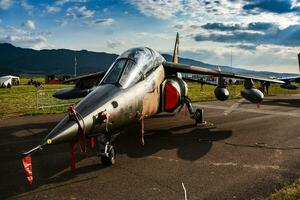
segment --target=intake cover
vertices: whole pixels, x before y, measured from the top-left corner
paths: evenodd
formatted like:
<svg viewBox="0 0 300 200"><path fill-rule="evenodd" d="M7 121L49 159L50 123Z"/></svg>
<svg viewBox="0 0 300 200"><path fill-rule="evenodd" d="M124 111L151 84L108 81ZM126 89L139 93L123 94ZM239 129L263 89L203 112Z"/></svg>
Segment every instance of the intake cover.
<svg viewBox="0 0 300 200"><path fill-rule="evenodd" d="M166 79L163 85L163 111L170 112L172 112L182 104L184 100L184 96L187 90L185 85L181 78L173 77L171 78Z"/></svg>
<svg viewBox="0 0 300 200"><path fill-rule="evenodd" d="M177 89L171 84L173 83L167 82L165 86L165 107L166 111L171 111L177 108L180 97L180 95Z"/></svg>

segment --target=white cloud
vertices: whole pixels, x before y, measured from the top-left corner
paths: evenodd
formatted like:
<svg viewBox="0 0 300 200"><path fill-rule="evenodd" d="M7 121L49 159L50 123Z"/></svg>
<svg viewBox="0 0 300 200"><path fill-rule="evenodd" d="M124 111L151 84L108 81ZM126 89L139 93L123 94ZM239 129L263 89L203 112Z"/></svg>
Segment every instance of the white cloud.
<svg viewBox="0 0 300 200"><path fill-rule="evenodd" d="M40 49L44 48L49 47L48 42L46 37L40 35L38 36L17 36L13 35L11 36L7 36L4 38L0 38L0 41L11 43L17 46L28 47L36 49Z"/></svg>
<svg viewBox="0 0 300 200"><path fill-rule="evenodd" d="M93 16L95 12L96 11L90 10L89 10L84 6L80 6L82 7L74 6L76 7L68 8L67 11L66 15L69 16L73 17L74 19L79 18L89 18Z"/></svg>
<svg viewBox="0 0 300 200"><path fill-rule="evenodd" d="M22 29L11 26L2 26L0 29L0 42L11 43L16 46L27 47L29 48L40 49L48 47L52 47L49 45L47 37L51 35L51 33L49 32L33 32L26 30L22 30Z"/></svg>
<svg viewBox="0 0 300 200"><path fill-rule="evenodd" d="M297 54L297 49L295 48L285 47L272 45L268 45L258 46L255 51L250 51L242 50L239 48L234 47L230 48L226 44L210 42L200 42L197 46L193 46L189 45L190 41L184 41L180 47L180 56L193 59L202 61L210 64L230 66L231 60L231 52L232 50L233 67L237 67L252 70L262 71L289 72L294 73L298 73Z"/></svg>
<svg viewBox="0 0 300 200"><path fill-rule="evenodd" d="M167 19L173 17L184 8L180 0L129 0L129 2L133 5L135 5L140 12L147 16L153 16L157 18L163 19Z"/></svg>
<svg viewBox="0 0 300 200"><path fill-rule="evenodd" d="M242 8L245 4L245 0L233 0L211 1L187 0L128 0L132 5L144 15L154 17L160 19L176 21L180 21L184 23L191 21L197 25L210 22L220 22L224 23L228 22L235 23L243 23L247 24L253 22L258 22L265 21L280 24L280 28L284 28L290 25L299 24L300 19L300 15L293 13L285 13L281 14L268 12L263 12L252 14L247 12ZM293 5L298 7L298 0L293 0Z"/></svg>
<svg viewBox="0 0 300 200"><path fill-rule="evenodd" d="M34 21L30 20L25 20L27 21L23 22L22 26L26 27L26 28L34 30L35 29L35 25Z"/></svg>
<svg viewBox="0 0 300 200"><path fill-rule="evenodd" d="M108 25L108 26L113 24L115 21L115 20L111 18L106 18L108 19L97 19L93 22L96 24Z"/></svg>
<svg viewBox="0 0 300 200"><path fill-rule="evenodd" d="M56 21L60 27L63 27L67 25L68 23L68 21L66 20L58 20Z"/></svg>
<svg viewBox="0 0 300 200"><path fill-rule="evenodd" d="M115 41L109 40L107 42L107 47L112 49L116 49L118 47L123 46L123 43L119 41Z"/></svg>
<svg viewBox="0 0 300 200"><path fill-rule="evenodd" d="M46 8L46 12L51 14L55 13L60 12L61 8L56 6L51 6L47 5Z"/></svg>
<svg viewBox="0 0 300 200"><path fill-rule="evenodd" d="M85 3L89 0L58 0L54 3L57 5L63 5L67 3Z"/></svg>
<svg viewBox="0 0 300 200"><path fill-rule="evenodd" d="M10 8L14 2L13 0L0 0L0 9L5 10L6 10Z"/></svg>
<svg viewBox="0 0 300 200"><path fill-rule="evenodd" d="M29 11L33 9L35 7L33 5L29 4L26 0L22 0L20 4L22 8L23 7L25 10Z"/></svg>
<svg viewBox="0 0 300 200"><path fill-rule="evenodd" d="M175 39L174 35L172 35L168 32L169 33L160 33L152 32L154 33L148 32L137 32L136 35L138 38L145 38L145 39L147 38L156 39L158 38L162 40L174 40L172 39L176 40Z"/></svg>
<svg viewBox="0 0 300 200"><path fill-rule="evenodd" d="M292 8L299 7L300 7L300 1L298 0L292 0Z"/></svg>

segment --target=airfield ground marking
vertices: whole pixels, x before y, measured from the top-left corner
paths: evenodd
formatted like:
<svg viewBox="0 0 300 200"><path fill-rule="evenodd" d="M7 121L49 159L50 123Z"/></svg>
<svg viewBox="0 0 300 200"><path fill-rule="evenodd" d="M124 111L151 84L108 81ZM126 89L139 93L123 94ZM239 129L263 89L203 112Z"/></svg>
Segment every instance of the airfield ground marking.
<svg viewBox="0 0 300 200"><path fill-rule="evenodd" d="M289 171L292 169L283 168L278 165L274 165L258 164L251 164L243 163L245 164L233 162L217 162L211 161L207 162L201 161L196 161L193 163L198 164L207 165L215 167L230 167L245 168L249 168L255 170L266 170L285 171ZM170 160L170 159L158 156L148 156L148 158L152 159L161 160L169 162L173 162L180 163L183 161L177 160L176 159Z"/></svg>
<svg viewBox="0 0 300 200"><path fill-rule="evenodd" d="M230 107L226 110L224 111L224 115L228 115L239 107L240 104L244 102L244 99L240 99L239 101L235 103Z"/></svg>
<svg viewBox="0 0 300 200"><path fill-rule="evenodd" d="M254 109L240 108L236 108L236 110L246 112L255 113L271 115L278 115L294 117L300 117L300 113L285 112L275 111L268 110ZM206 108L212 109L227 110L228 108L229 107L223 106L207 105L205 105L201 104L201 107Z"/></svg>
<svg viewBox="0 0 300 200"><path fill-rule="evenodd" d="M184 191L185 199L186 200L187 200L187 192L183 182L182 181L182 186Z"/></svg>

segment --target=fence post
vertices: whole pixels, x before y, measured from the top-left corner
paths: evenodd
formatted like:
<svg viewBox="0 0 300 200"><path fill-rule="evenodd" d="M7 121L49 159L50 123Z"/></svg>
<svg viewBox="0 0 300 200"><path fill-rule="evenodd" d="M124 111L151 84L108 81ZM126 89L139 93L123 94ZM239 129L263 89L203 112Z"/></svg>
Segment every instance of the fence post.
<svg viewBox="0 0 300 200"><path fill-rule="evenodd" d="M36 109L38 109L38 93L39 91L37 89L36 94Z"/></svg>

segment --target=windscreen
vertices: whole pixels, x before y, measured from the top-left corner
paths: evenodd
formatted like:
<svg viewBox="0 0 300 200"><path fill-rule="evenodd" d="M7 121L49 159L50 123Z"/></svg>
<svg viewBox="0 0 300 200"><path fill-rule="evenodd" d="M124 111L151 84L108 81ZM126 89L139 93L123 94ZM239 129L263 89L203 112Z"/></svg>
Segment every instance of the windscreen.
<svg viewBox="0 0 300 200"><path fill-rule="evenodd" d="M116 61L111 68L108 73L104 78L101 84L116 84L116 83L124 88L130 87L139 81L148 76L150 72L162 63L163 59L159 54L148 48L134 48L126 51L118 57ZM156 59L159 57L161 59Z"/></svg>
<svg viewBox="0 0 300 200"><path fill-rule="evenodd" d="M103 83L108 84L112 84L117 83L122 72L127 60L125 59L121 59L119 60L115 63L113 67L109 72L109 73L105 78L103 82Z"/></svg>
<svg viewBox="0 0 300 200"><path fill-rule="evenodd" d="M120 84L123 88L127 88L131 86L137 82L140 81L143 75L140 70L137 66L132 60L128 60L125 68L123 72L119 82Z"/></svg>

